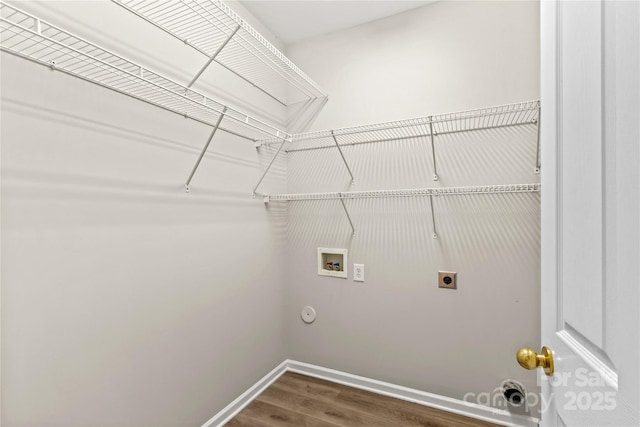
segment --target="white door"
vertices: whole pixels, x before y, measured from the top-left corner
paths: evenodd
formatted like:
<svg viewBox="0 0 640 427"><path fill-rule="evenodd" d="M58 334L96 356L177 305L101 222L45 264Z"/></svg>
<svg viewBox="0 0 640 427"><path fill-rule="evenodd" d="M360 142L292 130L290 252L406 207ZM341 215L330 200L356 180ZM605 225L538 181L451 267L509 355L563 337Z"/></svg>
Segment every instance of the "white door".
<svg viewBox="0 0 640 427"><path fill-rule="evenodd" d="M554 352L555 374L549 378L540 372L542 391L542 426L640 426L640 420L640 109L640 1L541 1L542 65L542 343Z"/></svg>

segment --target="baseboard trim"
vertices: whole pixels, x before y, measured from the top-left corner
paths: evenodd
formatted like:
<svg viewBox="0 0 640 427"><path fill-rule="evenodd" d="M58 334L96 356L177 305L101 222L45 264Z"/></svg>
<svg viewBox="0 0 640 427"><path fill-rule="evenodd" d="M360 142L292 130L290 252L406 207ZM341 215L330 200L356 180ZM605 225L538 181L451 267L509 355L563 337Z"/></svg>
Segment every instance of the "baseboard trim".
<svg viewBox="0 0 640 427"><path fill-rule="evenodd" d="M215 427L222 426L228 422L234 417L269 386L287 371L289 360L285 360L236 399L206 422L204 423L202 427Z"/></svg>
<svg viewBox="0 0 640 427"><path fill-rule="evenodd" d="M225 408L208 421L201 427L215 427L222 426L229 421L281 375L288 371L302 374L330 381L352 387L434 408L507 427L538 427L539 420L537 418L514 414L504 410L489 407L468 402L364 377L311 364L290 360L286 360L278 366Z"/></svg>
<svg viewBox="0 0 640 427"><path fill-rule="evenodd" d="M489 407L397 385L327 368L296 361L287 360L287 371L294 372L330 381L379 394L462 415L472 418L510 427L538 427L539 419L510 413L504 410Z"/></svg>

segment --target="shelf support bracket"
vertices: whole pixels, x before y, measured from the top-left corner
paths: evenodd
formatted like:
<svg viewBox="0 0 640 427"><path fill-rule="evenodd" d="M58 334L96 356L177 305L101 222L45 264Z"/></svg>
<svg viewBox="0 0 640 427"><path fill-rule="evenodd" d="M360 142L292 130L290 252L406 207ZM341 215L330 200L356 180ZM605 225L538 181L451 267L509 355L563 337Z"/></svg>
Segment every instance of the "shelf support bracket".
<svg viewBox="0 0 640 427"><path fill-rule="evenodd" d="M344 202L343 198L342 193L339 193L339 199L341 203L346 215L350 225L352 229L352 236L354 236L354 238L356 234L354 226L351 218Z"/></svg>
<svg viewBox="0 0 640 427"><path fill-rule="evenodd" d="M351 184L353 184L355 180L351 170L345 157L338 142L333 130L332 129L331 134L331 135L341 156L344 163L350 176L351 176Z"/></svg>
<svg viewBox="0 0 640 427"><path fill-rule="evenodd" d="M433 195L429 195L429 200L431 213L432 225L433 234L432 235L433 239L437 239L438 237L436 229L435 216L434 217L433 199Z"/></svg>
<svg viewBox="0 0 640 427"><path fill-rule="evenodd" d="M276 152L273 156L269 163L258 182L256 185L253 190L252 195L254 197L256 196L256 192L258 188L262 182L281 151L284 145L287 140L283 138L281 143L278 148Z"/></svg>
<svg viewBox="0 0 640 427"><path fill-rule="evenodd" d="M191 88L191 87L197 80L201 75L209 66L223 49L231 40L235 35L240 28L239 24L235 29L209 59L207 62L194 77L191 81L187 86L187 88Z"/></svg>
<svg viewBox="0 0 640 427"><path fill-rule="evenodd" d="M189 186L192 179L197 169L213 138L226 112L227 108L225 106L217 121L212 131L195 164L185 184L186 192L189 192Z"/></svg>
<svg viewBox="0 0 640 427"><path fill-rule="evenodd" d="M535 174L540 174L540 170L541 166L540 161L540 110L537 111L539 111L538 115L538 119L533 119L537 126L536 133L537 131L536 144L536 157L534 171Z"/></svg>
<svg viewBox="0 0 640 427"><path fill-rule="evenodd" d="M434 175L433 178L434 181L438 181L439 177L438 178L436 159L435 147L434 140L434 136L435 138L433 127L432 116L429 116L429 120L430 138L431 147L433 162Z"/></svg>

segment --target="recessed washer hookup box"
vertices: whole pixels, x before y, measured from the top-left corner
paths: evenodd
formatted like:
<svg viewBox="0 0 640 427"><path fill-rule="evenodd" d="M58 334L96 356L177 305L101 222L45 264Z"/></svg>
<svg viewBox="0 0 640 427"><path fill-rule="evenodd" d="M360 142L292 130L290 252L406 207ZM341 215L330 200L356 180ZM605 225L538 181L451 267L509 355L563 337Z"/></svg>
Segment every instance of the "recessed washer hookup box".
<svg viewBox="0 0 640 427"><path fill-rule="evenodd" d="M323 248L317 248L318 266L318 275L343 278L347 278L348 276L347 265L348 249Z"/></svg>

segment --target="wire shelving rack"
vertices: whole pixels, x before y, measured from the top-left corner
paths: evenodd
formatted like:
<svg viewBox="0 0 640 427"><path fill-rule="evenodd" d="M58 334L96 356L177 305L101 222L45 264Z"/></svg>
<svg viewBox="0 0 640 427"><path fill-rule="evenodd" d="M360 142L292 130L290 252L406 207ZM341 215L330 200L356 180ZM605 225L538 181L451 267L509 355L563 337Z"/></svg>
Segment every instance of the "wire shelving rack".
<svg viewBox="0 0 640 427"><path fill-rule="evenodd" d="M188 191L189 183L217 130L223 131L255 142L261 138L268 137L290 142L291 135L263 121L254 118L196 91L184 86L145 67L118 55L4 2L0 2L0 48L5 51L112 90L208 125L213 126L213 130L198 160L187 181L186 186Z"/></svg>
<svg viewBox="0 0 640 427"><path fill-rule="evenodd" d="M324 130L290 135L292 139L285 141L273 138L268 138L255 143L267 147L278 144L278 152L283 149L287 153L302 151L337 148L353 184L355 177L341 148L357 145L416 139L423 139L425 144L429 144L434 170L433 181L439 180L436 148L434 142L437 137L442 135L519 126L536 126L536 158L532 169L537 175L540 170L539 143L539 133L540 101L535 100L478 109L365 125L329 130ZM254 189L254 195L268 171L267 169ZM287 149L283 148L285 143L290 143Z"/></svg>
<svg viewBox="0 0 640 427"><path fill-rule="evenodd" d="M361 191L315 193L281 194L261 194L264 203L277 202L293 202L327 200L339 200L352 230L352 235L356 236L356 230L346 204L344 200L384 198L415 197L429 197L429 202L431 214L433 238L437 240L436 218L433 205L433 197L493 194L530 193L540 192L541 187L539 183L529 184L494 185L457 187L427 188L389 190Z"/></svg>
<svg viewBox="0 0 640 427"><path fill-rule="evenodd" d="M336 147L353 179L353 175L341 148L345 146L415 138L424 138L431 143L435 168L435 151L433 140L438 135L524 125L536 125L538 136L536 152L539 152L539 100L487 108L383 123L291 135L161 75L4 2L0 0L0 48L5 51L186 117L211 126L212 132L186 182L187 192L191 180L216 132L220 130L252 141L258 146L270 146L279 141L279 145L252 194L262 196L265 203L274 202L293 202L309 200L340 200L355 235L355 230L345 202L350 199L393 197L429 197L433 224L433 237L437 238L435 218L433 210L433 197L459 195L540 192L540 184L527 184L432 188L292 194L259 194L257 189L286 143L313 144L302 147L295 146L285 151L289 152ZM539 158L537 154L535 171L539 173Z"/></svg>
<svg viewBox="0 0 640 427"><path fill-rule="evenodd" d="M334 137L339 140L339 146L346 146L416 138L429 138L433 136L490 129L527 125L536 125L539 120L540 101L535 100L496 106L484 108L408 119L327 130L323 130L297 134L292 135L291 146L284 151L291 152L329 148L335 148ZM281 141L267 138L258 142L262 145L269 146Z"/></svg>
<svg viewBox="0 0 640 427"><path fill-rule="evenodd" d="M299 201L322 200L357 199L407 197L436 196L470 195L479 194L513 193L536 192L540 191L540 184L536 183L530 184L495 185L477 186L455 187L427 188L405 189L338 192L284 194L262 194L265 202L276 202Z"/></svg>
<svg viewBox="0 0 640 427"><path fill-rule="evenodd" d="M283 105L327 97L318 85L229 7L220 0L188 0L166 1L138 0L111 0L183 42L204 55L208 60L201 71L189 84L190 87L211 62L215 62L233 73Z"/></svg>

